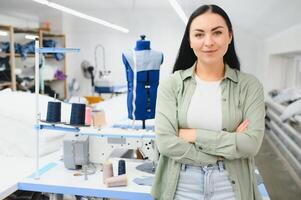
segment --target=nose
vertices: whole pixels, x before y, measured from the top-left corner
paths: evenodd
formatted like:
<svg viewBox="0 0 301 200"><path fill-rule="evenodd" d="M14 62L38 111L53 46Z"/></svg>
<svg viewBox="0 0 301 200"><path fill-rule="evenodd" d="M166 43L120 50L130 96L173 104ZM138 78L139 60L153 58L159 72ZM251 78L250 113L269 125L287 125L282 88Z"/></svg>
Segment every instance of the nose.
<svg viewBox="0 0 301 200"><path fill-rule="evenodd" d="M211 36L209 35L207 35L204 40L204 45L207 47L212 47L214 43Z"/></svg>

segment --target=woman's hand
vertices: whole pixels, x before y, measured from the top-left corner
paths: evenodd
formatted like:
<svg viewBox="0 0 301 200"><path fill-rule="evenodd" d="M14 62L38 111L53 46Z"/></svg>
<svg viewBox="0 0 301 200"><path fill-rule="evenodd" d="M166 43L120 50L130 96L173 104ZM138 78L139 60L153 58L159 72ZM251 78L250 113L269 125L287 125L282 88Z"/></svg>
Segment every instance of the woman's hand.
<svg viewBox="0 0 301 200"><path fill-rule="evenodd" d="M196 137L196 129L179 129L179 137L190 143L195 143Z"/></svg>
<svg viewBox="0 0 301 200"><path fill-rule="evenodd" d="M179 137L190 143L195 143L196 137L196 129L179 129ZM236 130L237 133L241 133L245 132L248 128L249 122L249 120L245 119L247 120L245 120L240 124Z"/></svg>
<svg viewBox="0 0 301 200"><path fill-rule="evenodd" d="M249 121L247 118L246 120L245 120L240 124L236 130L237 133L242 133L246 131L248 129Z"/></svg>

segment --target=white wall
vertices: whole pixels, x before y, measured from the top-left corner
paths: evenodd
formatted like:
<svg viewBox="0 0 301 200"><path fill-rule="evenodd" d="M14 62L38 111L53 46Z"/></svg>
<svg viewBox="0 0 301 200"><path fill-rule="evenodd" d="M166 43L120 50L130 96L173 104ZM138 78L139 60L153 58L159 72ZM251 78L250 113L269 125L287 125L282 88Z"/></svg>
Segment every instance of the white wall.
<svg viewBox="0 0 301 200"><path fill-rule="evenodd" d="M252 74L259 78L260 68L259 62L260 53L261 49L260 46L262 39L257 36L253 35L252 35L240 27L235 25L233 25L234 32L234 36L236 51L240 61L241 65L241 71Z"/></svg>
<svg viewBox="0 0 301 200"><path fill-rule="evenodd" d="M4 22L17 26L24 27L38 27L39 21L51 21L51 27L54 32L62 32L66 34L67 43L67 47L74 47L82 49L79 54L67 54L67 73L69 83L74 77L80 82L81 88L79 92L74 93L80 95L91 95L91 90L90 81L84 78L81 71L80 65L83 60L87 60L95 67L94 48L98 44L105 46L106 60L106 68L112 71L111 79L115 82L120 83L126 83L124 67L121 57L123 51L134 48L136 42L141 34L145 34L151 42L151 48L157 50L162 51L164 55L164 61L161 67L161 72L160 79L163 79L171 72L185 28L184 24L172 9L157 8L155 9L135 9L131 12L126 12L114 9L114 13L109 9L96 11L101 13L105 20L125 27L129 29L130 33L126 34L107 28L97 24L68 15L56 15L52 16L48 14L35 22L23 20L6 16L0 16L0 23L5 24ZM236 50L241 62L241 69L245 72L251 73L260 78L261 72L259 58L262 56L261 39L245 31L240 27L234 24ZM101 51L99 48L98 53L99 67L101 67L102 61ZM122 12L127 13L121 15Z"/></svg>
<svg viewBox="0 0 301 200"><path fill-rule="evenodd" d="M130 33L127 34L104 27L100 25L69 16L64 16L64 23L63 21L64 32L67 36L67 43L69 47L76 47L81 49L80 54L72 54L68 55L68 72L69 80L74 77L81 81L81 90L78 94L85 95L89 95L91 90L90 87L90 82L82 76L80 64L84 59L89 61L93 65L95 65L94 56L94 49L97 44L101 44L105 47L106 59L106 67L112 71L112 80L121 83L126 83L126 79L125 75L124 66L122 62L122 52L128 49L134 48L137 40L139 40L141 34L145 34L151 42L151 48L160 51L164 53L164 61L161 67L161 78L164 78L166 74L171 72L184 30L185 26L177 17L174 13L170 14L166 13L166 10L155 9L155 12L148 9L136 11L128 16L120 15L121 10L113 13L105 10L100 11L105 16L109 15L110 17L108 21L121 25L129 29ZM101 55L98 56L99 60L101 59Z"/></svg>
<svg viewBox="0 0 301 200"><path fill-rule="evenodd" d="M1 14L0 15L0 24L3 25L10 25L22 28L27 28L25 27L33 28L37 28L39 25L39 20L37 19L29 19L23 18L12 16Z"/></svg>
<svg viewBox="0 0 301 200"><path fill-rule="evenodd" d="M263 73L260 74L263 80L266 93L272 89L283 88L292 85L285 78L286 71L292 70L293 62L285 55L290 55L290 54L294 55L301 54L301 23L295 26L294 26L287 30L277 34L269 38L264 41L263 50L263 54L261 60L263 68Z"/></svg>
<svg viewBox="0 0 301 200"><path fill-rule="evenodd" d="M129 29L130 33L126 34L103 27L103 26L65 15L63 17L63 31L67 36L67 43L69 47L76 47L81 49L80 54L69 54L67 58L68 66L68 70L69 82L72 78L76 78L80 81L81 89L77 94L84 95L91 95L90 81L84 78L80 68L80 64L84 59L89 61L93 65L95 65L94 56L94 49L97 44L101 44L105 47L106 55L106 67L112 71L112 78L115 82L124 83L126 82L124 67L121 57L123 51L127 49L134 48L136 42L139 38L139 34L145 34L151 42L151 48L164 52L164 62L161 68L161 73L160 78L163 79L171 72L180 44L185 27L184 23L180 20L173 10L157 9L155 11L148 9L136 11L128 16L120 15L122 11L114 13L110 11L102 10L103 16L110 16L109 21L123 26ZM235 33L235 44L242 66L242 71L248 72L257 75L259 46L262 42L255 36L249 34L245 31L238 29L241 27L234 27ZM101 59L101 54L98 58Z"/></svg>

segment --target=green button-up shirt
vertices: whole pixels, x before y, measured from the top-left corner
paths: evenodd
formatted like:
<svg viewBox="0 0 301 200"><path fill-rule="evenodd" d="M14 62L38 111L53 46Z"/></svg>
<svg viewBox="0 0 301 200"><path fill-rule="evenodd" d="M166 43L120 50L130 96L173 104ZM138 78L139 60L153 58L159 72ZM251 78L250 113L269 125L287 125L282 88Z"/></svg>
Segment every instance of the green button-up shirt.
<svg viewBox="0 0 301 200"><path fill-rule="evenodd" d="M156 142L160 153L160 157L152 190L152 194L156 199L163 200L173 200L176 189L181 167L181 164L198 165L206 165L216 163L218 155L225 158L225 166L230 175L231 182L233 186L237 200L258 200L262 199L258 189L254 170L255 166L254 161L254 157L260 149L264 133L265 123L265 109L263 88L261 83L253 76L231 68L225 64L225 76L221 82L222 100L222 131L217 131L201 129L197 129L197 132L195 144L189 143L178 137L178 130L181 128L188 128L187 123L187 112L191 99L196 87L196 81L194 77L195 65L190 68L177 71L164 81L159 84L158 90L155 121ZM245 119L249 120L248 130L243 133L235 133L236 129Z"/></svg>

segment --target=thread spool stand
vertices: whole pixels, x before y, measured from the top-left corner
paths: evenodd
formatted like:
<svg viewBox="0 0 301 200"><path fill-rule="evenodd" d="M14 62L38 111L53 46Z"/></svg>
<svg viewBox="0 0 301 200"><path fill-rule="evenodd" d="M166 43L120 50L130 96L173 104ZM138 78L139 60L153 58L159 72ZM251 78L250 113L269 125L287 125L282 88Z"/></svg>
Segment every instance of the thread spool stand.
<svg viewBox="0 0 301 200"><path fill-rule="evenodd" d="M40 175L39 174L39 142L40 126L41 114L39 110L39 89L40 83L39 76L40 78L39 65L40 53L63 53L74 52L78 52L81 50L78 48L41 48L39 47L40 43L38 38L36 38L35 41L35 107L36 123L36 127L35 125L36 131L36 166L35 179L39 179Z"/></svg>

